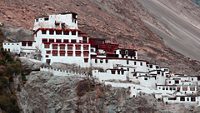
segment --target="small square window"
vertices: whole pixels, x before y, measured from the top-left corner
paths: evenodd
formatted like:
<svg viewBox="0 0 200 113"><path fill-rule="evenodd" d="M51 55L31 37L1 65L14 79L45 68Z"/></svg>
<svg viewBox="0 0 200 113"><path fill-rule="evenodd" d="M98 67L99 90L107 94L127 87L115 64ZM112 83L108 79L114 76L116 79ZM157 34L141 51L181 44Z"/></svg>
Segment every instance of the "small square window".
<svg viewBox="0 0 200 113"><path fill-rule="evenodd" d="M64 42L65 43L69 43L69 40L68 39L64 39L63 43Z"/></svg>
<svg viewBox="0 0 200 113"><path fill-rule="evenodd" d="M42 30L42 34L46 34L46 30Z"/></svg>
<svg viewBox="0 0 200 113"><path fill-rule="evenodd" d="M52 35L54 35L54 30L49 30L49 34Z"/></svg>
<svg viewBox="0 0 200 113"><path fill-rule="evenodd" d="M71 43L76 43L76 40L71 40Z"/></svg>
<svg viewBox="0 0 200 113"><path fill-rule="evenodd" d="M72 35L76 35L76 31L72 31Z"/></svg>
<svg viewBox="0 0 200 113"><path fill-rule="evenodd" d="M65 35L69 35L69 30L68 32L67 30L63 32L64 34Z"/></svg>
<svg viewBox="0 0 200 113"><path fill-rule="evenodd" d="M48 21L50 19L47 17L43 19L46 21Z"/></svg>
<svg viewBox="0 0 200 113"><path fill-rule="evenodd" d="M88 63L88 58L84 58L84 62L87 63Z"/></svg>
<svg viewBox="0 0 200 113"><path fill-rule="evenodd" d="M103 61L104 60L100 59L100 63L103 63Z"/></svg>

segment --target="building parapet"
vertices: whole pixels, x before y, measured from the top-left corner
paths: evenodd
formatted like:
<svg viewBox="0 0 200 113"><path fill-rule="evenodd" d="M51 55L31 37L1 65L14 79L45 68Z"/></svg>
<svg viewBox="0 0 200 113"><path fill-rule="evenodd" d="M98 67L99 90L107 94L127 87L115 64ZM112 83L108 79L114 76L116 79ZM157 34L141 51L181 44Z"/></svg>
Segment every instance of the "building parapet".
<svg viewBox="0 0 200 113"><path fill-rule="evenodd" d="M50 67L40 67L40 71L49 72L56 76L77 76L84 77L89 76L87 74L74 71L68 70L57 69Z"/></svg>

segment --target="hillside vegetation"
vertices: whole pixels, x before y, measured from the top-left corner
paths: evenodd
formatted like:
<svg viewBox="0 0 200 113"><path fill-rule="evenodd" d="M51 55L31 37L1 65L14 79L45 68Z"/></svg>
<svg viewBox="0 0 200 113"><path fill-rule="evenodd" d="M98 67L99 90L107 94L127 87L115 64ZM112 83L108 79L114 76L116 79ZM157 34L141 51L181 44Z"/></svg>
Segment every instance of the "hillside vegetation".
<svg viewBox="0 0 200 113"><path fill-rule="evenodd" d="M13 78L15 75L20 74L21 68L21 66L20 61L16 60L9 54L2 49L2 45L1 44L0 51L0 109L1 109L3 113L19 113L20 111L18 107L15 92L13 88L12 89L13 82ZM4 39L4 37L1 31L0 32L0 43L2 43L2 39Z"/></svg>

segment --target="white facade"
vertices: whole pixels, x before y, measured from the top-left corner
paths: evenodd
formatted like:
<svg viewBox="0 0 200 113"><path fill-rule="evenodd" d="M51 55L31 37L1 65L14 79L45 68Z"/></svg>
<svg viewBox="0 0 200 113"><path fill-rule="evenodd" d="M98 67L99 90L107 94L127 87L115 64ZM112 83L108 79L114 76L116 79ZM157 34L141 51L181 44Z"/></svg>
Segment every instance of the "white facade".
<svg viewBox="0 0 200 113"><path fill-rule="evenodd" d="M24 41L20 42L4 42L3 45L4 50L9 52L18 54L22 53L29 54L36 51L35 44L35 42L31 41Z"/></svg>
<svg viewBox="0 0 200 113"><path fill-rule="evenodd" d="M9 42L4 42L3 45L4 50L10 52L18 54L20 54L21 50L21 44L18 42L14 43L16 42L11 43Z"/></svg>
<svg viewBox="0 0 200 113"><path fill-rule="evenodd" d="M101 72L97 70L93 70L92 73L93 77L97 78L98 79L103 82L104 81L114 80L117 81L126 81L128 76L128 72L127 71L121 72L124 70L108 70L105 72Z"/></svg>
<svg viewBox="0 0 200 113"><path fill-rule="evenodd" d="M68 12L66 13L62 13L53 15L45 16L47 17L36 18L35 21L33 30L36 30L40 28L61 28L63 27L73 29L78 29L77 14L72 12Z"/></svg>

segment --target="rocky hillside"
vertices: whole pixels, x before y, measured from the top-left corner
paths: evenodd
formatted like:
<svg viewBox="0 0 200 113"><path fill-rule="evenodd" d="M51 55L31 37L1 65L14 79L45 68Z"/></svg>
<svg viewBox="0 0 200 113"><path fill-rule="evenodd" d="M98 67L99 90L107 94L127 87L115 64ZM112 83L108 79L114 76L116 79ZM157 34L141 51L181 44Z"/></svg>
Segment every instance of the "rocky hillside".
<svg viewBox="0 0 200 113"><path fill-rule="evenodd" d="M197 59L200 52L197 52L199 47L198 42L199 31L195 30L198 28L193 28L192 25L196 25L199 21L198 14L198 9L192 4L190 0L175 0L180 2L173 2L174 0L161 0L159 3L158 0L112 0L53 0L55 1L48 0L0 0L0 20L7 25L13 27L21 27L24 29L31 29L33 24L33 19L38 16L50 14L60 12L67 10L77 12L79 15L79 22L80 28L87 33L92 37L107 38L114 42L119 42L121 46L139 49L139 53L141 58L147 60L153 63L156 63L166 67L170 67L173 72L180 73L185 73L192 74L196 75L200 73L200 63L191 59ZM181 15L188 14L191 10L193 13L184 17L191 17L193 18L190 23L182 24L184 22L189 22L179 18L174 20L170 18L162 20L162 17L170 16L172 11L179 11L176 14L182 11ZM181 10L167 10L165 9L170 6L170 9L176 8L176 6L181 6L177 8ZM152 8L153 6L162 7L157 10ZM182 54L187 56L192 58L185 58ZM163 12L168 12L162 14L164 15L159 14ZM182 22L179 25L179 19ZM186 30L187 27L192 30ZM161 4L167 5L165 7ZM179 31L184 31L184 35L182 32ZM162 12L156 12L161 10ZM179 52L175 52L175 50ZM197 16L190 16L195 15Z"/></svg>
<svg viewBox="0 0 200 113"><path fill-rule="evenodd" d="M117 89L102 85L94 82L93 80L85 78L69 77L64 77L52 76L51 74L42 72L32 72L28 77L27 82L21 89L18 93L19 103L24 113L167 113L189 113L191 109L194 113L198 113L198 108L186 107L182 105L166 105L161 102L156 101L153 95L141 95L141 97L131 98L129 97L129 93L128 89Z"/></svg>

